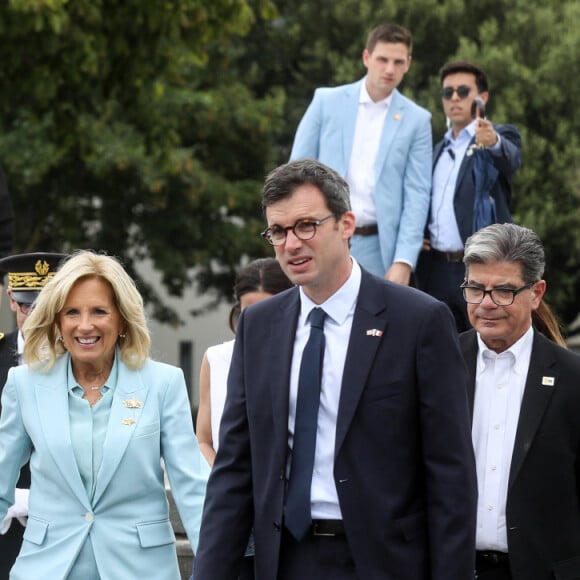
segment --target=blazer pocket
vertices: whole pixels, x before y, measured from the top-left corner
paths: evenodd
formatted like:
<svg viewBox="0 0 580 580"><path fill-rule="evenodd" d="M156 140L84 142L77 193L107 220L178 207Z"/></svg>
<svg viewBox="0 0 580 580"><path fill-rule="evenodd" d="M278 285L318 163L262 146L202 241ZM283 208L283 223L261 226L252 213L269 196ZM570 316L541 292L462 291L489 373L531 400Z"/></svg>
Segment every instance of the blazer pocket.
<svg viewBox="0 0 580 580"><path fill-rule="evenodd" d="M175 542L175 536L169 519L160 521L148 522L139 523L136 525L141 547L146 548L170 544Z"/></svg>
<svg viewBox="0 0 580 580"><path fill-rule="evenodd" d="M412 514L396 520L396 525L406 541L412 541L419 535L424 535L425 531L425 516L424 512L417 512L419 513Z"/></svg>
<svg viewBox="0 0 580 580"><path fill-rule="evenodd" d="M580 577L580 556L569 559L560 561L553 563L554 580L578 580Z"/></svg>
<svg viewBox="0 0 580 580"><path fill-rule="evenodd" d="M138 425L132 438L137 438L144 437L155 434L159 432L160 428L159 422L147 423L149 424Z"/></svg>
<svg viewBox="0 0 580 580"><path fill-rule="evenodd" d="M49 525L50 522L29 516L23 537L26 540L37 545L42 545L46 537Z"/></svg>

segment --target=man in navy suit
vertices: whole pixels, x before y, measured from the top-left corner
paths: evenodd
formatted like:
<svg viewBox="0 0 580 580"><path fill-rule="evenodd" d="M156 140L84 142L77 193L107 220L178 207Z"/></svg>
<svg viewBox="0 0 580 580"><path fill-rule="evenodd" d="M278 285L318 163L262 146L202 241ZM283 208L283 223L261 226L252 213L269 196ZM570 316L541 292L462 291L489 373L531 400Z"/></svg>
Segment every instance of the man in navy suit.
<svg viewBox="0 0 580 580"><path fill-rule="evenodd" d="M461 348L471 376L469 391L473 413L472 437L475 450L479 492L476 541L477 547L476 563L478 580L574 580L580 577L580 357L557 344L559 333L556 328L549 340L536 329L555 328L543 300L547 283L542 279L545 263L543 244L533 231L513 224L495 224L481 230L467 240L465 251L466 280L463 289L473 329L460 336Z"/></svg>
<svg viewBox="0 0 580 580"><path fill-rule="evenodd" d="M236 580L253 521L256 545L256 580L367 580L371 579L464 580L473 579L476 489L467 400L467 373L460 353L452 317L446 305L414 289L377 278L362 269L349 253L349 241L357 224L350 207L347 183L333 170L316 160L301 160L277 168L266 178L262 202L268 226L262 235L273 247L283 270L297 286L245 310L239 322L220 433L220 445L208 487L194 573L195 580ZM306 526L297 535L295 523L297 510L290 505L290 490L296 487L294 459L302 455L303 428L295 431L301 411L303 357L315 309L324 310L324 345L318 413L314 415L315 445L306 487Z"/></svg>
<svg viewBox="0 0 580 580"><path fill-rule="evenodd" d="M412 36L408 30L395 24L385 23L370 31L362 57L367 74L355 83L329 88L318 88L298 127L290 159L310 158L319 160L337 171L349 184L352 206L357 222L351 241L351 254L367 270L376 275L398 283L408 284L422 244L424 224L427 218L431 181L432 138L430 113L399 92L397 88L411 66Z"/></svg>
<svg viewBox="0 0 580 580"><path fill-rule="evenodd" d="M465 62L450 62L440 69L443 108L451 126L443 139L435 147L433 157L433 176L431 204L424 245L417 264L416 283L419 288L447 304L453 312L459 332L470 328L465 305L459 288L463 280L464 270L462 259L465 240L479 228L492 223L512 222L510 208L512 179L521 162L521 138L516 128L510 125L496 125L479 115L471 116L474 99L479 98L485 106L489 98L489 87L487 75L479 66ZM476 218L478 204L476 192L486 199L480 200L491 205L487 223L480 224Z"/></svg>

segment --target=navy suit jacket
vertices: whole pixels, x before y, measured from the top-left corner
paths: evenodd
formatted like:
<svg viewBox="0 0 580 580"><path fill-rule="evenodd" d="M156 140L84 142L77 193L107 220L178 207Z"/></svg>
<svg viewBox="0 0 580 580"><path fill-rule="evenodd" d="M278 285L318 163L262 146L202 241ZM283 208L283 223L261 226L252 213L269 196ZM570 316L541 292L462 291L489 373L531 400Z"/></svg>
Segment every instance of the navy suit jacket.
<svg viewBox="0 0 580 580"><path fill-rule="evenodd" d="M363 270L344 369L336 427L334 478L346 533L359 578L371 579L412 578L416 580L466 580L473 578L476 488L467 399L467 375L459 350L453 320L447 306L416 290L376 278ZM256 580L275 580L278 570L286 481L290 369L300 304L298 287L245 309L238 326L225 407L221 425L219 449L208 486L194 576L196 580L235 580L253 520L256 544ZM373 328L383 333L369 333Z"/></svg>
<svg viewBox="0 0 580 580"><path fill-rule="evenodd" d="M530 362L515 440L509 476L506 512L508 535L508 550L513 580L574 580L580 578L580 357L554 343L535 331ZM470 373L469 402L473 409L478 345L475 330L460 335L461 348Z"/></svg>
<svg viewBox="0 0 580 580"><path fill-rule="evenodd" d="M497 223L513 222L510 212L511 196L511 182L516 171L521 165L521 136L515 127L511 125L495 125L494 129L501 136L500 153L490 155L498 174L489 194L495 200L496 218ZM473 234L473 219L475 195L474 170L473 172L475 156L465 154L458 175L454 198L454 210L461 237L464 244L469 236ZM444 150L444 139L435 145L433 156L433 170L436 165L441 154ZM471 145L475 142L473 138Z"/></svg>

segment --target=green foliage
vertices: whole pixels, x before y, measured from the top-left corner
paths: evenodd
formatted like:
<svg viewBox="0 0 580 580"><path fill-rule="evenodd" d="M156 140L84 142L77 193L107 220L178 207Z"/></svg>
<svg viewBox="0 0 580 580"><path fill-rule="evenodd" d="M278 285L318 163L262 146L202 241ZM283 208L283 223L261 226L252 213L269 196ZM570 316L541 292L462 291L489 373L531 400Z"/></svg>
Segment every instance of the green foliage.
<svg viewBox="0 0 580 580"><path fill-rule="evenodd" d="M546 275L549 285L548 299L564 321L570 321L578 311L577 297L580 293L580 184L579 153L580 115L575 114L580 102L580 37L576 31L580 18L580 4L575 0L537 0L532 7L526 0L410 0L405 3L371 0L344 0L310 3L279 0L281 18L274 23L257 21L250 36L260 38L260 46L246 48L253 68L261 72L252 77L259 92L276 85L286 90L286 123L279 136L279 162L286 161L296 127L317 86L332 86L353 81L365 75L360 57L368 31L383 20L396 22L408 27L414 34L413 64L401 87L403 92L433 112L434 139L439 140L445 131L445 121L440 101L438 69L449 60L472 60L485 68L490 78L492 95L487 115L495 122L515 124L522 133L524 146L524 165L514 181L513 208L515 221L537 231L544 241L548 264Z"/></svg>
<svg viewBox="0 0 580 580"><path fill-rule="evenodd" d="M197 275L202 289L215 288L214 300L231 293L233 270L246 251L262 254L267 250L256 243L259 217L259 188L270 159L273 129L280 123L284 94L276 90L258 99L223 65L210 65L212 46L228 47L237 43L256 18L274 14L270 0L256 0L252 6L245 0L12 0L0 6L0 52L5 56L0 72L0 158L7 172L17 214L17 250L95 248L120 256L137 280L136 263L149 257L162 273L168 291L179 296ZM145 279L139 284L159 319L177 322L176 314L167 309Z"/></svg>
<svg viewBox="0 0 580 580"><path fill-rule="evenodd" d="M526 0L407 0L321 0L317 2L282 0L9 0L0 5L0 158L7 171L18 220L18 250L94 247L121 256L133 274L137 261L149 257L161 272L167 289L176 295L193 282L206 294L208 307L231 293L234 272L241 260L271 253L257 236L263 225L259 203L262 178L272 167L287 160L295 129L316 87L351 82L365 75L361 57L368 31L383 19L401 23L414 32L413 64L401 90L433 113L434 138L439 140L445 131L437 71L448 60L463 59L478 62L488 71L491 83L490 119L515 124L524 136L524 164L514 182L514 215L517 221L538 231L544 241L548 257L549 300L563 319L570 320L578 310L576 297L580 292L580 168L580 116L575 113L580 101L580 37L575 30L580 19L580 4L575 0L537 0L532 7ZM176 321L143 279L139 282L159 318Z"/></svg>

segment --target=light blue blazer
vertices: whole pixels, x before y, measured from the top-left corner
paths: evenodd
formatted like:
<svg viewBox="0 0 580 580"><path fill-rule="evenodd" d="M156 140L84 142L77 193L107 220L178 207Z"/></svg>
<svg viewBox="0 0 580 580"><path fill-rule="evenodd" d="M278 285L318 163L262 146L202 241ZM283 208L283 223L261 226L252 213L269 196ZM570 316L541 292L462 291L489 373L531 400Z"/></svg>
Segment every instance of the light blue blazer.
<svg viewBox="0 0 580 580"><path fill-rule="evenodd" d="M80 476L71 443L67 383L68 354L59 358L49 373L31 370L27 365L11 368L2 397L2 414L0 420L0 522L13 501L15 485L20 468L29 458L32 478L29 502L29 517L20 554L11 572L10 580L65 579L85 541L90 537L101 580L145 580L180 580L174 534L170 523L161 458L164 462L179 513L195 550L197 546L207 474L194 434L189 402L182 372L176 367L148 360L140 370L133 371L119 360L117 385L114 393L103 451L103 458L92 501L88 496Z"/></svg>
<svg viewBox="0 0 580 580"><path fill-rule="evenodd" d="M385 272L395 260L406 261L414 267L423 241L424 229L429 210L432 170L432 145L431 114L394 89L384 126L375 166L375 200L381 253ZM318 88L298 127L290 159L314 158L329 166L345 177L348 169L353 144L361 86L364 78L355 83L332 88Z"/></svg>

